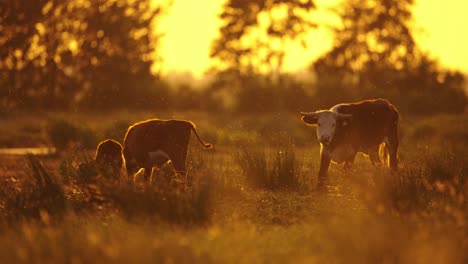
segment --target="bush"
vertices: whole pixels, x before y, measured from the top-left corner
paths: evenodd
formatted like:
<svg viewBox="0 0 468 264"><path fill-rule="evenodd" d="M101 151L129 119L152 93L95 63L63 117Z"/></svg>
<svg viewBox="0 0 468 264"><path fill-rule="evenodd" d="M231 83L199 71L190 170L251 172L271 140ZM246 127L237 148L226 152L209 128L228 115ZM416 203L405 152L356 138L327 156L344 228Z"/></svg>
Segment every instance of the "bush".
<svg viewBox="0 0 468 264"><path fill-rule="evenodd" d="M78 126L67 120L63 119L53 119L48 122L46 131L49 138L54 147L58 150L64 150L69 147L71 143L76 143L80 144L84 147L89 148L94 148L97 144L98 140L95 134L91 129L84 127Z"/></svg>
<svg viewBox="0 0 468 264"><path fill-rule="evenodd" d="M271 189L298 188L301 182L301 173L302 163L297 158L292 144L290 143L285 146L281 146L275 152L268 152L265 147L255 148L250 148L243 146L237 154L236 158L244 174L247 178L249 183L256 187Z"/></svg>

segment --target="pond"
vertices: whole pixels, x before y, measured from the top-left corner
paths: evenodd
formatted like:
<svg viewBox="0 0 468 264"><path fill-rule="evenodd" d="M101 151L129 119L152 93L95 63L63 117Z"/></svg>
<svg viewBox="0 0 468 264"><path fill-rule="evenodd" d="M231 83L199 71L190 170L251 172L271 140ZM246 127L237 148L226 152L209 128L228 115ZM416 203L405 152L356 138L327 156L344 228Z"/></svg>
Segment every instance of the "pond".
<svg viewBox="0 0 468 264"><path fill-rule="evenodd" d="M0 155L25 155L29 154L38 155L48 155L56 153L56 149L52 147L40 147L38 148L0 148Z"/></svg>

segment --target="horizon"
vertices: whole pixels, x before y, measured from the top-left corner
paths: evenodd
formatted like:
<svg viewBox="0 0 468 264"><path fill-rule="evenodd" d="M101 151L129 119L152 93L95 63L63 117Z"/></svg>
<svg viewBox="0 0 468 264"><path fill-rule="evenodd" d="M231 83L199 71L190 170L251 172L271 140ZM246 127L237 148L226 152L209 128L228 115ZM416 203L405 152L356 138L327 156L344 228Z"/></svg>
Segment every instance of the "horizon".
<svg viewBox="0 0 468 264"><path fill-rule="evenodd" d="M166 75L192 75L195 80L201 80L207 75L206 71L213 63L209 56L211 44L218 34L221 23L218 17L226 0L201 0L197 1L181 0L176 0L169 8L166 15L161 19L158 30L166 35L161 40L160 54L163 59L162 73ZM435 0L415 1L413 12L413 35L419 47L433 58L437 60L440 66L447 69L459 71L466 75L468 74L468 52L465 48L468 44L468 36L451 34L447 28L463 25L463 12L468 9L468 2L450 0L442 2ZM308 39L308 49L302 48L299 43L289 43L283 68L284 72L295 73L303 71L319 56L323 54L330 48L333 40L331 34L322 26L310 32ZM315 19L332 25L336 19L325 9L335 6L339 1L332 2L321 0L315 0L318 8L314 13ZM201 8L203 12L192 12Z"/></svg>

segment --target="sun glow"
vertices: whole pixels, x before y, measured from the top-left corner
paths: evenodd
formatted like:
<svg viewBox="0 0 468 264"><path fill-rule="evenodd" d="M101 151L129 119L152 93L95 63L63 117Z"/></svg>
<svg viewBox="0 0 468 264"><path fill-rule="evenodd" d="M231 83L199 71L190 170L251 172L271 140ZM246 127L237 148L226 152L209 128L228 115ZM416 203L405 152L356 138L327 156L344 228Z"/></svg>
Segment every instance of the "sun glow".
<svg viewBox="0 0 468 264"><path fill-rule="evenodd" d="M164 61L163 72L190 72L197 77L202 77L212 62L209 57L211 42L217 35L221 24L218 16L226 0L175 0L166 17L161 20L160 31L165 33L160 53ZM414 35L418 44L433 57L439 60L442 66L461 71L468 72L468 35L461 32L466 24L464 11L468 9L468 2L456 0L439 1L435 0L418 0L415 5L414 13L415 29ZM288 43L283 69L290 72L303 70L316 58L330 48L332 41L332 37L329 31L324 27L320 27L309 35L306 49L299 43ZM336 22L336 17L331 16L327 9L339 1L316 0L316 4L321 8L314 13L315 19L321 22L332 24Z"/></svg>
<svg viewBox="0 0 468 264"><path fill-rule="evenodd" d="M162 40L161 55L164 61L163 72L173 71L184 72L192 72L195 76L200 77L209 66L209 53L211 42L217 35L220 22L217 17L221 10L224 0L175 0L169 10L167 17L162 19L160 29L165 35Z"/></svg>

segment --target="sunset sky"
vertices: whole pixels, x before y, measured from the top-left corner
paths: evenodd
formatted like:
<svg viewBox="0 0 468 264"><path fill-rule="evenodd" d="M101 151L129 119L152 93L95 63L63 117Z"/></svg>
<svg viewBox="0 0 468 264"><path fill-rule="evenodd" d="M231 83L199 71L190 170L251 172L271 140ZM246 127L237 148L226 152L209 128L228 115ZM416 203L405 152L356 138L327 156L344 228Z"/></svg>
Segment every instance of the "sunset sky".
<svg viewBox="0 0 468 264"><path fill-rule="evenodd" d="M160 31L165 32L166 35L162 41L162 46L160 53L164 59L164 72L190 72L200 78L211 62L209 56L209 50L212 40L217 36L220 23L218 16L225 0L175 0L167 15L161 20ZM414 33L420 47L439 60L442 65L451 69L456 69L468 73L468 34L464 33L466 27L468 23L468 1L456 0L416 0L414 15L414 20L417 31ZM309 38L309 48L305 50L298 45L291 45L288 49L284 67L288 71L296 71L304 68L315 58L326 51L330 47L332 39L328 31L322 28L311 34ZM319 10L316 15L318 19L329 22L333 22L333 17L329 16L324 10ZM315 2L321 7L326 5L331 6L334 1L318 0Z"/></svg>

